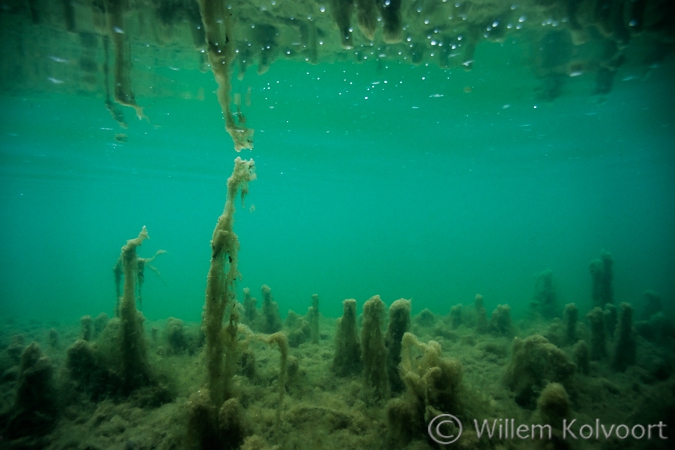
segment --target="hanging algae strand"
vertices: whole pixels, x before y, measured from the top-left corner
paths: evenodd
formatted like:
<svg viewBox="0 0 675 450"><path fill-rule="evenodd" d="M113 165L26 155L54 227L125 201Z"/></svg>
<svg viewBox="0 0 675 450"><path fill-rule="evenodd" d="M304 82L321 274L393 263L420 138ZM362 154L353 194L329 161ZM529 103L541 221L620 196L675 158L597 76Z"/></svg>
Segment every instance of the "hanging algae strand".
<svg viewBox="0 0 675 450"><path fill-rule="evenodd" d="M228 1L216 0L198 0L201 16L205 31L208 57L215 80L218 85L217 96L225 118L225 128L232 138L234 143L234 148L238 152L244 149L252 149L254 130L246 127L244 115L239 111L234 115L231 111L231 79L230 68L235 56L235 42L233 25L234 21L232 13L231 6Z"/></svg>
<svg viewBox="0 0 675 450"><path fill-rule="evenodd" d="M143 258L139 257L137 263L138 268L137 271L137 292L139 308L142 310L142 286L144 282L145 268L146 267L150 268L157 276L161 278L161 274L159 270L155 267L149 264L154 261L158 255L167 253L166 250L159 249L153 256L149 258Z"/></svg>
<svg viewBox="0 0 675 450"><path fill-rule="evenodd" d="M139 309L142 309L142 286L144 282L145 267L147 266L161 278L161 274L159 270L150 264L155 260L157 256L167 253L167 251L160 249L151 258L144 258L138 257L137 259L136 280L135 280ZM121 293L121 285L125 275L124 268L123 255L120 255L113 269L116 291L116 298L115 315L119 318L119 312Z"/></svg>
<svg viewBox="0 0 675 450"><path fill-rule="evenodd" d="M114 80L115 85L114 94L114 99L118 104L134 108L136 114L139 119L148 119L144 113L142 107L136 103L135 96L131 87L131 60L129 39L124 31L124 15L127 3L122 0L108 0L106 3L106 13L110 37L113 43L115 55ZM126 124L123 119L118 117L118 112L110 108L108 108L115 119L124 127Z"/></svg>
<svg viewBox="0 0 675 450"><path fill-rule="evenodd" d="M224 211L220 217L214 230L211 244L212 250L212 256L207 279L206 296L203 317L203 327L205 335L205 352L207 368L207 385L210 392L210 398L213 404L219 407L224 401L224 384L222 379L223 365L223 354L225 350L225 333L223 327L223 319L228 303L233 302L235 297L235 281L239 274L237 267L237 255L239 247L239 241L233 229L236 196L241 193L242 205L248 190L248 183L256 178L253 159L247 161L237 157L235 163L233 172L227 182L227 196Z"/></svg>

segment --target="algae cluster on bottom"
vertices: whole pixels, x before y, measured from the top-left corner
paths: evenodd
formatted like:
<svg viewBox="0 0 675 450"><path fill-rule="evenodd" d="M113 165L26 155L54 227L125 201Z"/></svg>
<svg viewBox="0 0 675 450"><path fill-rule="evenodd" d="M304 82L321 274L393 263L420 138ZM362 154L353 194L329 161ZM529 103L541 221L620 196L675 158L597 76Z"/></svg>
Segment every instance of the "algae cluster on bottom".
<svg viewBox="0 0 675 450"><path fill-rule="evenodd" d="M429 436L428 425L439 414L454 414L464 425L460 448L474 449L507 448L598 448L643 448L644 440L620 440L615 434L605 440L569 441L563 439L563 419L580 424L599 418L603 423L672 424L675 401L675 379L672 375L674 327L658 313L646 321L631 322L630 305L620 305L614 339L604 332L606 353L593 355L587 343L599 339L590 322L574 322L576 341L570 340L569 324L558 318L546 321L539 316L513 322L510 336L497 330L478 331L474 306L461 305L445 315L427 311L411 317L412 302L401 299L386 305L378 296L360 305L354 300L344 301L344 316L338 319L320 316L318 344L308 340L291 347L285 337L293 331L286 325L274 335L265 335L240 324L236 329L238 349L229 384L222 389L230 397L216 406L204 384L203 333L199 324L172 319L142 322L143 338L147 346L148 380L128 392L124 371L117 361L121 321L113 317L89 342L78 338L91 323L44 327L20 323L2 323L0 338L4 349L0 354L3 437L9 448L234 448L253 449L318 448L409 449L440 448ZM505 436L489 438L476 432L474 420L481 424L504 417L518 424L550 424L551 439L519 441ZM667 441L656 439L656 427L649 448L668 448ZM627 345L635 349L625 353L616 348ZM451 434L458 430L449 426L442 433ZM462 320L458 326L456 310L461 309Z"/></svg>

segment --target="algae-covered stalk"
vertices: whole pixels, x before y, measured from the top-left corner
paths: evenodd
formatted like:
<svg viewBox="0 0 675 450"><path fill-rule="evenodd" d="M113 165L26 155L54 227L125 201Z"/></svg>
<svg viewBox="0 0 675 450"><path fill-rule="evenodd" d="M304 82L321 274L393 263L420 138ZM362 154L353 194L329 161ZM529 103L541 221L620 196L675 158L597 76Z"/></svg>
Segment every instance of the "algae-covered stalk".
<svg viewBox="0 0 675 450"><path fill-rule="evenodd" d="M620 305L619 319L616 330L616 340L614 350L612 357L612 362L613 366L616 370L623 371L630 365L634 364L636 359L637 337L637 333L632 323L633 313L633 309L631 305L625 302Z"/></svg>
<svg viewBox="0 0 675 450"><path fill-rule="evenodd" d="M129 392L137 387L147 384L149 380L149 371L145 341L142 328L142 320L136 308L135 290L138 259L136 249L144 240L150 238L145 225L135 239L128 240L126 245L122 247L120 258L123 266L124 280L123 294L119 309L120 325L118 337L121 354L122 374L125 391Z"/></svg>
<svg viewBox="0 0 675 450"><path fill-rule="evenodd" d="M642 320L649 320L653 315L657 314L663 310L661 297L658 293L651 290L646 290L643 295L643 300L644 307L642 315Z"/></svg>
<svg viewBox="0 0 675 450"><path fill-rule="evenodd" d="M450 310L450 314L451 328L453 330L458 329L462 322L462 304L452 306Z"/></svg>
<svg viewBox="0 0 675 450"><path fill-rule="evenodd" d="M574 302L566 305L564 312L565 334L565 338L566 344L571 345L575 344L578 340L577 336L577 332L578 310Z"/></svg>
<svg viewBox="0 0 675 450"><path fill-rule="evenodd" d="M535 292L533 301L531 303L532 308L546 318L550 319L558 315L558 308L556 298L556 294L553 282L553 273L550 269L542 272L537 275L535 281Z"/></svg>
<svg viewBox="0 0 675 450"><path fill-rule="evenodd" d="M276 409L275 428L275 432L278 434L280 427L281 418L280 414L286 387L286 379L288 355L288 340L286 336L283 332L277 332L264 338L269 345L277 344L280 352L280 357L279 390L279 404Z"/></svg>
<svg viewBox="0 0 675 450"><path fill-rule="evenodd" d="M247 325L253 328L256 322L258 315L258 311L256 307L257 300L251 296L249 288L243 288L244 300L243 305L245 310L243 322Z"/></svg>
<svg viewBox="0 0 675 450"><path fill-rule="evenodd" d="M389 321L387 331L385 337L385 342L387 349L387 369L391 390L396 393L403 391L404 384L400 376L398 367L401 361L401 348L403 335L409 330L410 322L411 300L399 299L392 303L389 309Z"/></svg>
<svg viewBox="0 0 675 450"><path fill-rule="evenodd" d="M230 309L229 320L223 334L224 338L226 351L225 356L225 362L222 385L223 387L223 399L228 400L234 396L233 379L238 366L237 366L241 352L237 339L239 330L239 315L237 309L233 307Z"/></svg>
<svg viewBox="0 0 675 450"><path fill-rule="evenodd" d="M331 367L335 374L339 376L345 376L357 373L361 370L362 366L361 361L361 347L358 339L356 319L356 300L352 299L347 299L343 301L343 316L337 321L337 329L335 337L335 352L333 362Z"/></svg>
<svg viewBox="0 0 675 450"><path fill-rule="evenodd" d="M599 360L607 355L606 338L603 311L598 306L586 314L586 317L590 325L591 331L591 360Z"/></svg>
<svg viewBox="0 0 675 450"><path fill-rule="evenodd" d="M277 303L273 298L272 292L270 287L266 285L262 285L261 290L263 297L263 307L262 305L263 322L262 329L263 333L270 334L280 331L282 328L282 323Z"/></svg>
<svg viewBox="0 0 675 450"><path fill-rule="evenodd" d="M311 343L318 344L320 339L319 320L320 320L319 309L319 299L318 294L312 294L312 305L309 310L310 327L311 337Z"/></svg>
<svg viewBox="0 0 675 450"><path fill-rule="evenodd" d="M81 324L80 339L87 341L91 341L93 333L93 320L91 316L85 314L80 320Z"/></svg>
<svg viewBox="0 0 675 450"><path fill-rule="evenodd" d="M604 317L605 329L608 338L612 338L614 337L618 321L618 312L615 304L607 303L604 308L603 313Z"/></svg>
<svg viewBox="0 0 675 450"><path fill-rule="evenodd" d="M5 438L11 440L23 437L46 435L55 424L59 413L54 378L55 367L48 357L44 355L37 343L33 342L25 348L21 354L16 381L16 387L14 401L9 410L0 414L0 429ZM19 444L13 446L7 441L7 448L30 448ZM0 442L3 442L3 436L0 436Z"/></svg>
<svg viewBox="0 0 675 450"><path fill-rule="evenodd" d="M123 273L123 267L121 258L118 259L113 269L114 276L115 280L116 293L115 316L119 318L119 302L122 294L122 290L121 285L122 287Z"/></svg>
<svg viewBox="0 0 675 450"><path fill-rule="evenodd" d="M496 309L493 311L489 325L490 332L496 335L501 336L508 336L512 332L511 319L511 310L509 305L498 305Z"/></svg>
<svg viewBox="0 0 675 450"><path fill-rule="evenodd" d="M613 275L613 257L610 252L602 251L599 259L595 259L590 262L589 269L592 280L592 298L594 306L602 308L608 303L613 303L613 289L612 285Z"/></svg>
<svg viewBox="0 0 675 450"><path fill-rule="evenodd" d="M487 318L487 311L485 307L482 295L477 294L474 303L476 311L476 331L482 334L487 332L488 325Z"/></svg>
<svg viewBox="0 0 675 450"><path fill-rule="evenodd" d="M554 430L560 430L564 426L565 420L570 418L572 410L570 401L567 392L562 384L553 382L548 384L542 391L537 401L537 411L543 423L551 425Z"/></svg>
<svg viewBox="0 0 675 450"><path fill-rule="evenodd" d="M211 244L212 254L207 280L203 322L203 328L205 335L205 352L207 368L207 383L212 403L218 407L224 402L224 384L222 379L223 367L223 355L225 348L225 340L223 322L226 307L235 296L235 282L239 273L237 269L237 255L239 247L239 241L233 229L236 196L241 193L242 203L248 191L248 183L256 178L253 159L247 161L236 157L233 172L227 182L227 197L223 213L219 218L213 233Z"/></svg>
<svg viewBox="0 0 675 450"><path fill-rule="evenodd" d="M378 294L364 303L363 312L362 337L362 349L364 372L364 387L368 392L368 396L377 401L385 399L389 396L389 387L388 376L386 368L387 352L381 327L385 311L385 305Z"/></svg>

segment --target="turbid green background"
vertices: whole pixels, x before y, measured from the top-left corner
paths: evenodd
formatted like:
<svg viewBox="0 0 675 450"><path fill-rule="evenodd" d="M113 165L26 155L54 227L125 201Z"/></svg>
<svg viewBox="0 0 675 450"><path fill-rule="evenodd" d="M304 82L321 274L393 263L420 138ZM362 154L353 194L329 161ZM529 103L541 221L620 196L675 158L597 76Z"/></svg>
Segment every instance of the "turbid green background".
<svg viewBox="0 0 675 450"><path fill-rule="evenodd" d="M506 302L520 315L532 297L535 274L552 268L561 303L576 302L584 312L591 305L588 263L604 249L615 255L615 299L638 304L644 289L660 291L670 312L675 294L675 98L673 61L645 70L620 69L612 93L606 98L593 97L594 74L570 78L561 97L550 103L537 98L537 86L516 40L501 44L484 43L478 47L473 72L372 62L313 66L279 61L262 77L251 72L233 88L242 94L251 85L253 105L242 107L257 135L254 152L259 179L251 185L246 208L238 207L235 228L241 242L239 288L249 286L257 297L262 283L270 285L282 311L305 311L314 292L320 294L323 314L339 316L344 298L357 298L360 307L368 297L379 293L387 304L399 298L412 298L415 313L425 307L444 315L454 303L470 303L477 292L483 294L488 309ZM211 73L155 69L172 79L205 88L205 101L176 98L137 99L153 123L135 121L132 109L124 109L130 128L123 131L105 110L102 98L30 94L0 99L0 313L73 322L85 314L112 313L115 297L112 269L122 245L147 225L151 238L139 251L145 258L161 248L170 252L156 260L162 279L147 271L143 310L151 320L172 316L199 321L210 254L210 235L224 204L226 182L236 155L225 131ZM129 135L126 144L112 139L120 131Z"/></svg>

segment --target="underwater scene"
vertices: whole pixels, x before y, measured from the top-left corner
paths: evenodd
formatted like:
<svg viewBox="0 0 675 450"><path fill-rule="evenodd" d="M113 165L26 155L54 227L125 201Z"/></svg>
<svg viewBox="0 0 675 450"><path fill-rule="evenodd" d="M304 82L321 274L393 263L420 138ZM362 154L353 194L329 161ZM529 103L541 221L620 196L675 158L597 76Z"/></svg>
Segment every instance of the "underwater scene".
<svg viewBox="0 0 675 450"><path fill-rule="evenodd" d="M0 0L0 449L273 449L656 450L673 448L675 424L675 3L663 0Z"/></svg>

